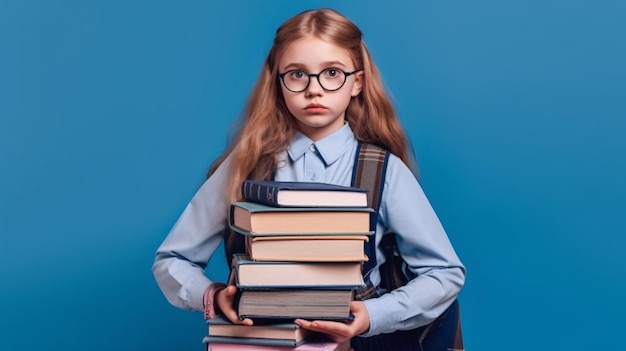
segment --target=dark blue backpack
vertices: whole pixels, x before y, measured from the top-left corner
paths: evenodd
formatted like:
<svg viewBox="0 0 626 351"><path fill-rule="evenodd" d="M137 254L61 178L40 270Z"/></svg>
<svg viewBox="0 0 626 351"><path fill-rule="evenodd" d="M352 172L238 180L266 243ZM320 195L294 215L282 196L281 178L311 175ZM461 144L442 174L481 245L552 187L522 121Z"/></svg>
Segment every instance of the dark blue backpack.
<svg viewBox="0 0 626 351"><path fill-rule="evenodd" d="M351 345L354 351L380 351L384 350L403 351L449 351L464 350L461 328L460 308L457 299L441 316L428 325L412 330L402 331L365 338L357 337L353 338ZM355 293L355 299L362 300L379 296L406 284L408 280L403 272L404 263L397 249L396 237L394 233L385 233L381 241L381 248L386 258L385 263L380 267L381 281L380 286L374 287L369 278L369 273L376 264L375 240L369 240L365 245L365 252L369 258L363 269L366 286ZM372 213L371 224L371 230L375 230L376 222L385 180L386 168L390 152L374 145L361 143L358 147L352 179L352 186L368 189L368 205L376 211Z"/></svg>

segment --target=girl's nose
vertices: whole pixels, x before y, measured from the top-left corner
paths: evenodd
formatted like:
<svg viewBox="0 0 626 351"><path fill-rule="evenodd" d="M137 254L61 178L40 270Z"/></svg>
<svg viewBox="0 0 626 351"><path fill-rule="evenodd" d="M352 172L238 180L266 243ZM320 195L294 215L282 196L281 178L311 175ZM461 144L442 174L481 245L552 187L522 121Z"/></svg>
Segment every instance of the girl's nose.
<svg viewBox="0 0 626 351"><path fill-rule="evenodd" d="M322 94L324 90L323 89L320 84L317 78L311 76L309 84L306 90L306 94L310 96L313 95L318 95Z"/></svg>

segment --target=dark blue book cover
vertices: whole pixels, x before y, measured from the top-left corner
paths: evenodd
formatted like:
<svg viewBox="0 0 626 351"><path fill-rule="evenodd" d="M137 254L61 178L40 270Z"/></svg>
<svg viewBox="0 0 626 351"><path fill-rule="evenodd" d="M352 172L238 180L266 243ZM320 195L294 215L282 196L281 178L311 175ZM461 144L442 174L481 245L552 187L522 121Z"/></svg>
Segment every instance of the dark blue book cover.
<svg viewBox="0 0 626 351"><path fill-rule="evenodd" d="M342 186L334 184L314 182L291 182L247 180L242 183L242 194L245 201L260 203L271 206L280 207L367 207L367 190L361 188Z"/></svg>

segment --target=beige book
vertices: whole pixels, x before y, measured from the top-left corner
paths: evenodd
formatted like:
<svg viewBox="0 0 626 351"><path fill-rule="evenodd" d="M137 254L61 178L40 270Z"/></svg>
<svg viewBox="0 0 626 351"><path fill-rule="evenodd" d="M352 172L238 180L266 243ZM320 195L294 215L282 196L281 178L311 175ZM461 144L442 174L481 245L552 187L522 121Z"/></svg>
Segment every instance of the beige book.
<svg viewBox="0 0 626 351"><path fill-rule="evenodd" d="M307 262L362 262L367 260L364 250L364 242L369 240L367 236L363 235L352 235L348 236L330 235L323 235L315 236L312 235L308 236L246 236L246 250L251 259L259 261L284 261Z"/></svg>

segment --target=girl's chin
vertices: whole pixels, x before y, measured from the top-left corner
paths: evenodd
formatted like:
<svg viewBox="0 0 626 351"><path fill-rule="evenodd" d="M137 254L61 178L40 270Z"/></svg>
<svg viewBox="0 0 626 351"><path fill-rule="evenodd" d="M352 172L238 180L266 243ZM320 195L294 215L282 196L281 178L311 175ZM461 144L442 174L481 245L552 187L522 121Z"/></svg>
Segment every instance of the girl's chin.
<svg viewBox="0 0 626 351"><path fill-rule="evenodd" d="M313 121L308 120L304 122L300 120L298 120L297 124L299 131L306 135L308 137L313 140L318 140L324 137L329 135L338 130L344 125L343 121L340 123L322 123L322 121L318 121L321 123L316 123Z"/></svg>

